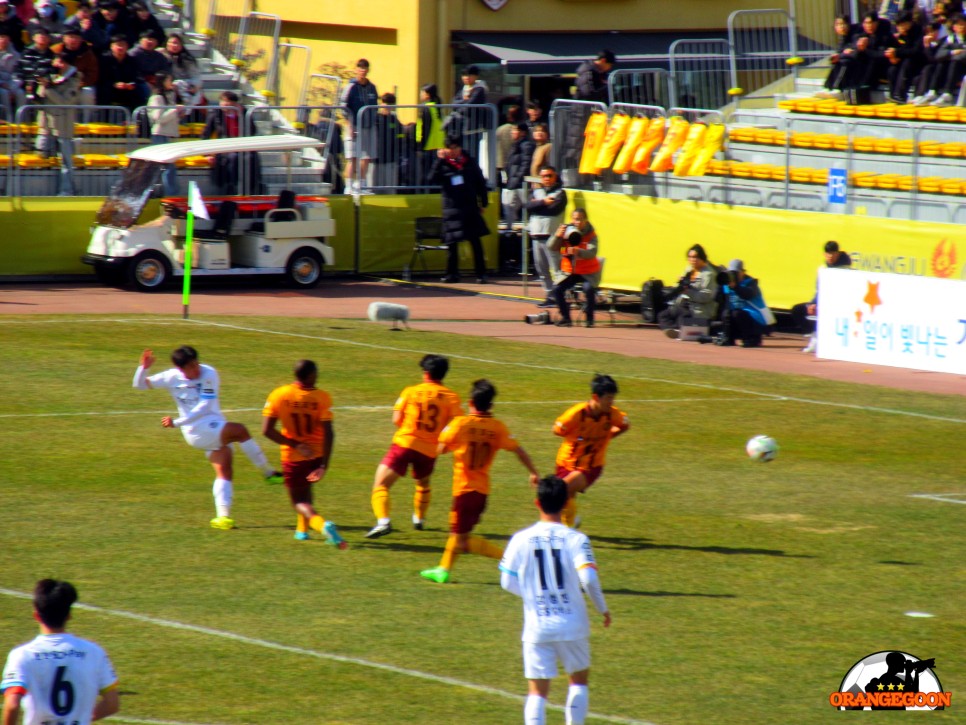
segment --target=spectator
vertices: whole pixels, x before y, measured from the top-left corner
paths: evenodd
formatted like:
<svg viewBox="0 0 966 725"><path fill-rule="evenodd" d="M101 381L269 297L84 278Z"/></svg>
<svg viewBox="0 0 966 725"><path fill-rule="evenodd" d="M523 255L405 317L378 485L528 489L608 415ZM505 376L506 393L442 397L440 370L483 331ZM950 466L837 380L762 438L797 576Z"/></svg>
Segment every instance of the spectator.
<svg viewBox="0 0 966 725"><path fill-rule="evenodd" d="M347 186L352 193L361 193L363 185L363 181L367 179L373 143L371 128L374 122L373 112L365 112L360 119L359 112L364 106L378 106L378 93L375 86L368 78L370 67L369 61L363 58L356 62L355 75L343 92L340 103L347 108L348 135L345 141L345 152L346 156L345 175Z"/></svg>
<svg viewBox="0 0 966 725"><path fill-rule="evenodd" d="M76 28L80 30L82 38L91 45L95 55L99 55L109 48L109 37L105 32L102 25L95 21L94 12L89 5L82 4L77 7L75 14L65 22L65 28Z"/></svg>
<svg viewBox="0 0 966 725"><path fill-rule="evenodd" d="M19 16L15 8L11 5L10 0L0 0L0 34L7 35L13 48L19 55L24 49L25 45L23 39L23 34L26 27L24 22Z"/></svg>
<svg viewBox="0 0 966 725"><path fill-rule="evenodd" d="M0 115L6 120L11 122L15 119L16 111L24 102L24 95L21 87L17 79L17 73L20 61L20 55L14 48L10 36L4 31L0 30L0 105Z"/></svg>
<svg viewBox="0 0 966 725"><path fill-rule="evenodd" d="M404 136L403 128L393 108L396 104L396 96L391 93L385 93L380 98L380 105L375 119L374 130L375 134L374 179L374 187L382 189L384 193L394 193L399 185L399 172L400 152L403 146Z"/></svg>
<svg viewBox="0 0 966 725"><path fill-rule="evenodd" d="M816 282L816 291L812 301L797 304L792 307L792 316L800 330L809 337L809 341L803 352L810 353L814 352L816 347L815 330L815 316L817 315L818 285ZM837 241L828 241L824 247L825 266L829 268L850 268L852 261L848 253L841 250Z"/></svg>
<svg viewBox="0 0 966 725"><path fill-rule="evenodd" d="M48 78L52 75L52 63L55 56L50 47L51 43L51 37L45 28L37 27L32 37L33 43L25 49L21 55L17 72L17 78L24 92L26 103L33 104L36 100L36 93L40 80Z"/></svg>
<svg viewBox="0 0 966 725"><path fill-rule="evenodd" d="M439 150L431 174L431 182L441 185L442 205L442 228L443 242L448 245L447 260L447 272L441 281L451 283L460 282L458 246L459 242L465 240L470 242L473 253L477 282L481 284L487 283L485 258L481 238L491 233L482 215L482 211L488 204L488 191L485 179L477 163L462 147L459 135L451 135L446 138L445 148Z"/></svg>
<svg viewBox="0 0 966 725"><path fill-rule="evenodd" d="M506 159L513 143L512 133L517 124L522 120L521 111L519 105L512 105L507 109L506 116L506 123L502 124L496 130L496 167L501 180L501 184L505 185L504 171L506 167Z"/></svg>
<svg viewBox="0 0 966 725"><path fill-rule="evenodd" d="M941 67L936 58L942 44L940 37L940 29L944 27L938 22L932 22L925 30L921 45L924 64L916 81L916 95L911 102L915 105L925 105L930 103L938 97L932 87L937 70Z"/></svg>
<svg viewBox="0 0 966 725"><path fill-rule="evenodd" d="M560 319L556 322L557 326L568 327L572 326L569 303L566 298L567 292L577 285L581 285L585 301L586 327L595 327L596 298L601 276L601 263L598 257L598 240L595 230L588 220L586 209L576 208L571 212L571 225L560 225L548 246L560 253L563 278L553 287L553 296L560 314Z"/></svg>
<svg viewBox="0 0 966 725"><path fill-rule="evenodd" d="M323 162L322 181L331 184L331 194L344 194L345 184L341 171L344 148L342 138L342 127L332 119L331 110L320 107L318 121L314 124L310 124L307 133L310 137L315 138L325 143Z"/></svg>
<svg viewBox="0 0 966 725"><path fill-rule="evenodd" d="M427 84L420 89L419 96L421 107L415 133L416 144L421 156L419 176L415 184L422 185L427 181L438 150L443 148L445 140L441 112L438 106L441 102L436 84Z"/></svg>
<svg viewBox="0 0 966 725"><path fill-rule="evenodd" d="M256 151L247 153L220 153L211 157L210 180L219 195L236 195L240 193L259 193L261 189L260 163ZM224 91L220 96L218 108L211 110L201 137L202 139L221 138L236 138L247 135L244 126L244 109L237 94L231 91ZM247 175L249 191L245 190L244 179Z"/></svg>
<svg viewBox="0 0 966 725"><path fill-rule="evenodd" d="M545 300L537 305L541 307L556 307L556 302L551 292L560 273L560 253L549 248L548 243L553 233L562 221L567 202L567 195L555 168L551 166L546 166L540 169L540 185L533 189L527 204L527 209L529 216L529 230L535 269L545 293Z"/></svg>
<svg viewBox="0 0 966 725"><path fill-rule="evenodd" d="M895 24L894 46L885 49L885 55L890 64L887 70L889 89L888 100L898 104L906 104L909 97L909 88L925 64L925 55L923 51L923 30L914 20L911 12L903 12L898 18Z"/></svg>
<svg viewBox="0 0 966 725"><path fill-rule="evenodd" d="M527 201L528 191L528 185L525 179L529 174L532 156L535 148L533 143L530 139L526 123L520 122L513 130L511 149L506 161L506 179L505 186L502 192L502 208L505 221L511 225L519 220L521 211Z"/></svg>
<svg viewBox="0 0 966 725"><path fill-rule="evenodd" d="M47 132L48 146L45 150L49 155L58 150L61 156L61 172L58 196L74 196L73 176L74 128L76 114L73 108L62 109L45 110L38 117L38 125L43 127ZM56 56L52 62L53 74L40 80L37 92L39 102L53 106L73 106L78 105L81 87L81 79L77 69L70 65L63 56Z"/></svg>
<svg viewBox="0 0 966 725"><path fill-rule="evenodd" d="M142 3L136 2L129 6L131 14L129 18L129 23L134 34L141 38L145 32L150 32L156 41L156 47L163 47L166 42L166 35L157 18L153 15L148 7Z"/></svg>
<svg viewBox="0 0 966 725"><path fill-rule="evenodd" d="M834 19L833 28L837 44L836 51L829 57L832 67L824 83L826 91L818 93L818 97L837 98L841 96L840 86L846 67L842 54L852 41L853 34L859 29L851 25L846 16L839 15Z"/></svg>
<svg viewBox="0 0 966 725"><path fill-rule="evenodd" d="M530 176L535 177L539 175L539 169L550 164L551 160L552 145L549 141L549 130L546 124L540 123L533 128L532 134L535 147L531 161Z"/></svg>
<svg viewBox="0 0 966 725"><path fill-rule="evenodd" d="M129 48L138 42L138 36L132 27L125 8L117 2L109 1L98 5L100 12L98 23L111 43L116 35L124 36Z"/></svg>
<svg viewBox="0 0 966 725"><path fill-rule="evenodd" d="M58 11L56 3L51 0L40 0L36 6L36 15L27 22L27 28L28 32L32 37L37 29L42 28L46 30L51 36L53 41L59 41L64 29L64 23Z"/></svg>
<svg viewBox="0 0 966 725"><path fill-rule="evenodd" d="M54 53L63 56L66 62L75 67L80 77L81 87L78 103L82 105L93 106L96 102L96 90L99 74L99 63L97 55L88 42L84 40L79 29L75 26L67 26L64 32L62 42L51 47ZM90 112L85 112L86 117Z"/></svg>
<svg viewBox="0 0 966 725"><path fill-rule="evenodd" d="M775 322L774 317L765 303L757 280L746 273L741 259L734 259L729 264L727 273L722 273L722 290L727 304L723 314L725 328L715 343L724 346L733 346L738 339L742 340L742 347L759 347L762 343L762 337Z"/></svg>
<svg viewBox="0 0 966 725"><path fill-rule="evenodd" d="M543 123L543 110L539 102L535 100L531 100L526 104L527 124L529 130L532 136L533 128L538 124Z"/></svg>
<svg viewBox="0 0 966 725"><path fill-rule="evenodd" d="M679 336L679 328L683 326L706 326L716 318L718 310L718 293L717 270L710 262L702 245L694 244L688 251L687 257L689 266L672 292L669 307L658 314L658 325L668 337L676 340Z"/></svg>
<svg viewBox="0 0 966 725"><path fill-rule="evenodd" d="M157 49L158 43L156 38L149 29L141 33L137 46L130 51L129 55L135 62L139 78L138 85L142 97L147 97L149 93L148 86L153 84L153 78L158 73L171 74L171 64L168 58Z"/></svg>
<svg viewBox="0 0 966 725"><path fill-rule="evenodd" d="M480 73L477 65L469 65L463 69L461 77L463 85L454 97L452 104L458 107L447 121L447 130L449 134L460 133L463 139L462 147L475 161L479 162L479 148L489 117L487 109L476 108L487 103L486 93L488 89L486 83L479 78ZM474 108L459 108L472 105Z"/></svg>
<svg viewBox="0 0 966 725"><path fill-rule="evenodd" d="M124 35L118 34L111 38L110 50L100 56L97 92L97 104L104 106L113 105L122 106L133 112L138 107L144 104L145 98L139 90L138 82L144 83L139 75L136 62L128 53L128 41Z"/></svg>
<svg viewBox="0 0 966 725"><path fill-rule="evenodd" d="M959 13L950 18L952 29L948 36L940 43L934 56L934 66L932 74L932 88L922 99L918 99L918 105L948 106L954 103L956 93L966 74L966 18Z"/></svg>
<svg viewBox="0 0 966 725"><path fill-rule="evenodd" d="M171 74L164 72L159 72L152 77L152 93L148 101L148 117L150 124L150 144L166 144L180 137L180 121L186 113L185 107L177 102L177 95ZM176 164L166 164L161 178L164 196L177 196L179 192Z"/></svg>
<svg viewBox="0 0 966 725"><path fill-rule="evenodd" d="M842 52L840 61L846 65L841 81L840 89L854 92L854 103L865 104L871 102L871 92L887 74L889 62L885 54L886 49L895 46L895 41L891 34L885 36L881 31L888 21L880 21L876 12L868 12L863 16L861 32L857 33Z"/></svg>
<svg viewBox="0 0 966 725"><path fill-rule="evenodd" d="M616 63L616 58L613 52L605 49L599 52L594 60L583 62L576 70L576 100L598 101L605 103L609 103L608 90L608 75Z"/></svg>

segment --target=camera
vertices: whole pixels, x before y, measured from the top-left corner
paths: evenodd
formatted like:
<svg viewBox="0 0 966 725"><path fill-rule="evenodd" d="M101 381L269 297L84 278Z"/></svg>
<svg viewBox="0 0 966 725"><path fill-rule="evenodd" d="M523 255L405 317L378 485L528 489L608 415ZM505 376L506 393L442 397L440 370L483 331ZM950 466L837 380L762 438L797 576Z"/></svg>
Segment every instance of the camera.
<svg viewBox="0 0 966 725"><path fill-rule="evenodd" d="M524 320L525 324L542 325L550 324L550 312L541 312L539 313L525 315Z"/></svg>

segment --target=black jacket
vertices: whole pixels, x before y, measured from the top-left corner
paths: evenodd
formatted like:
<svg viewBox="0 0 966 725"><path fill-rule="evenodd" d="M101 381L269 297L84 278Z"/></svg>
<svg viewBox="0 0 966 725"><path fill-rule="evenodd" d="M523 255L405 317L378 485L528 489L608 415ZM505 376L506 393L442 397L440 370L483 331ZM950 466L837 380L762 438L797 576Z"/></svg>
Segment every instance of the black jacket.
<svg viewBox="0 0 966 725"><path fill-rule="evenodd" d="M531 163L536 144L525 137L514 142L507 157L505 169L507 175L506 188L511 189L517 189L524 188L525 178L529 173Z"/></svg>
<svg viewBox="0 0 966 725"><path fill-rule="evenodd" d="M453 160L436 158L430 174L431 182L441 185L442 205L442 234L444 243L454 244L466 239L483 237L491 233L480 212L480 208L485 208L488 203L488 193L486 181L479 166L464 150L458 159Z"/></svg>

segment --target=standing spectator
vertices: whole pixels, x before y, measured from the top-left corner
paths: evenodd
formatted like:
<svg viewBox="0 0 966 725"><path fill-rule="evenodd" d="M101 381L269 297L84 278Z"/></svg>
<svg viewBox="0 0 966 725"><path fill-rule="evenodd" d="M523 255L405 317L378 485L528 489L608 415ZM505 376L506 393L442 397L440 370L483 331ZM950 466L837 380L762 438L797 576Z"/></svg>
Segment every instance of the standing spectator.
<svg viewBox="0 0 966 725"><path fill-rule="evenodd" d="M480 162L479 149L487 125L488 115L487 110L477 107L486 104L487 85L479 76L479 68L475 65L469 65L463 69L461 77L463 86L457 91L452 102L457 108L448 120L448 134L459 132L462 137L461 144L465 151L478 163ZM461 107L474 106L471 108L461 108Z"/></svg>
<svg viewBox="0 0 966 725"><path fill-rule="evenodd" d="M695 244L687 251L688 268L671 294L672 299L668 307L658 314L658 324L668 338L675 339L679 338L679 327L691 325L707 325L716 318L718 310L718 295L717 268L709 262L705 249L699 244Z"/></svg>
<svg viewBox="0 0 966 725"><path fill-rule="evenodd" d="M815 329L815 323L814 318L818 312L817 304L818 298L818 284L816 280L816 289L814 297L811 301L794 305L791 310L792 316L800 330L809 337L809 341L802 352L811 353L815 351L817 342L814 335ZM841 250L837 241L828 241L824 247L825 266L829 268L850 268L852 263L850 255L846 252Z"/></svg>
<svg viewBox="0 0 966 725"><path fill-rule="evenodd" d="M0 116L11 123L15 119L16 111L24 102L24 96L21 86L17 79L17 74L21 56L14 48L10 36L4 31L0 29L0 104Z"/></svg>
<svg viewBox="0 0 966 725"><path fill-rule="evenodd" d="M40 0L36 7L37 14L27 23L28 33L32 36L38 28L44 28L51 36L53 41L59 41L64 29L64 23L57 10L57 7L53 0Z"/></svg>
<svg viewBox="0 0 966 725"><path fill-rule="evenodd" d="M115 105L124 107L132 112L144 103L145 99L138 90L139 75L136 62L128 53L128 41L124 35L119 34L111 38L110 50L100 56L100 62L97 91L97 104L104 106Z"/></svg>
<svg viewBox="0 0 966 725"><path fill-rule="evenodd" d="M499 126L496 130L496 167L502 187L506 183L505 175L506 161L513 143L513 131L522 119L520 106L516 105L512 105L507 109L506 116L506 123Z"/></svg>
<svg viewBox="0 0 966 725"><path fill-rule="evenodd" d="M442 203L442 228L443 242L448 245L447 260L447 272L441 281L451 283L460 282L458 244L464 240L469 241L472 247L477 283L487 284L485 255L480 238L491 233L481 213L488 206L488 191L486 181L476 161L462 149L459 136L452 135L447 137L445 148L439 150L431 174L431 182L441 185Z"/></svg>
<svg viewBox="0 0 966 725"><path fill-rule="evenodd" d="M774 317L766 305L757 279L747 274L740 259L734 259L728 264L727 283L722 288L727 305L723 315L725 326L724 335L714 343L725 346L734 345L735 340L742 340L743 347L761 347L763 336L774 322Z"/></svg>
<svg viewBox="0 0 966 725"><path fill-rule="evenodd" d="M75 14L66 21L65 28L78 28L83 39L90 44L96 55L99 55L108 49L109 39L102 25L94 20L95 13L89 5L82 4L77 7Z"/></svg>
<svg viewBox="0 0 966 725"><path fill-rule="evenodd" d="M223 153L214 155L211 159L210 179L218 194L225 195L236 195L240 193L259 193L261 185L260 163L257 152L247 153ZM220 96L218 108L211 110L201 137L202 139L219 138L236 138L247 135L244 126L244 109L237 94L231 91L224 91ZM247 171L249 178L249 191L240 191L243 187L243 177Z"/></svg>
<svg viewBox="0 0 966 725"><path fill-rule="evenodd" d="M201 71L196 58L185 48L182 36L176 33L172 33L167 36L165 47L158 51L168 60L176 89L180 100L186 107L200 107L208 104L203 92ZM193 119L199 117L202 111L196 108L187 114Z"/></svg>
<svg viewBox="0 0 966 725"><path fill-rule="evenodd" d="M113 0L97 5L101 15L97 21L107 37L113 42L113 38L118 35L124 36L130 48L137 43L138 36L132 27L125 7Z"/></svg>
<svg viewBox="0 0 966 725"><path fill-rule="evenodd" d="M909 96L909 88L925 64L925 55L923 51L923 30L914 20L911 12L903 12L898 18L895 24L894 46L885 49L885 55L890 64L887 70L890 91L887 99L898 104L906 104Z"/></svg>
<svg viewBox="0 0 966 725"><path fill-rule="evenodd" d="M540 169L540 185L533 189L527 204L529 230L535 269L544 289L545 300L537 306L550 308L557 306L552 291L560 272L560 254L549 248L548 243L552 235L562 221L567 203L567 195L554 167L546 166Z"/></svg>
<svg viewBox="0 0 966 725"><path fill-rule="evenodd" d="M171 142L180 137L180 122L186 113L185 107L177 102L177 95L171 74L160 72L154 75L152 82L152 93L149 98L147 115L150 126L150 143L155 144L163 144ZM165 164L162 174L163 192L165 196L177 196L179 192L176 164Z"/></svg>
<svg viewBox="0 0 966 725"><path fill-rule="evenodd" d="M526 122L531 135L536 125L544 123L543 114L543 110L539 102L535 100L531 100L526 105L526 110L527 118Z"/></svg>
<svg viewBox="0 0 966 725"><path fill-rule="evenodd" d="M385 93L380 98L380 104L374 124L375 145L374 166L374 187L381 189L383 193L395 193L399 183L399 169L401 153L405 138L404 129L392 107L396 105L396 96L391 93Z"/></svg>
<svg viewBox="0 0 966 725"><path fill-rule="evenodd" d="M545 166L550 165L551 161L552 144L549 141L549 130L546 124L540 123L533 128L532 135L535 146L531 161L530 176L535 177L539 175L539 170Z"/></svg>
<svg viewBox="0 0 966 725"><path fill-rule="evenodd" d="M376 87L368 78L370 62L364 58L357 61L355 69L355 75L343 92L340 103L347 108L348 136L345 140L346 165L344 174L348 188L354 193L362 192L363 182L367 180L373 144L371 129L375 119L373 111L364 113L360 121L359 112L364 106L378 106L378 93Z"/></svg>
<svg viewBox="0 0 966 725"><path fill-rule="evenodd" d="M36 99L36 92L40 81L52 75L52 63L55 56L51 48L51 36L45 28L37 28L32 37L33 43L21 52L17 73L17 77L24 92L26 102L31 105Z"/></svg>
<svg viewBox="0 0 966 725"><path fill-rule="evenodd" d="M157 47L163 47L166 41L166 35L160 23L147 6L140 2L136 2L128 7L132 14L129 18L129 23L133 33L142 38L144 32L150 32L155 39Z"/></svg>
<svg viewBox="0 0 966 725"><path fill-rule="evenodd" d="M415 184L422 186L427 183L433 163L439 149L443 148L445 140L441 112L438 107L441 102L436 84L427 84L420 89L419 96L421 105L415 133L415 141L420 155L419 174Z"/></svg>
<svg viewBox="0 0 966 725"><path fill-rule="evenodd" d="M59 151L61 158L61 170L58 196L74 196L73 174L74 130L76 114L73 108L64 109L44 110L42 114L38 114L38 124L46 136L46 148L42 149L49 157ZM56 56L52 63L53 75L40 80L37 93L38 99L42 104L54 106L75 106L79 104L82 80L76 68L68 63L63 56Z"/></svg>
<svg viewBox="0 0 966 725"><path fill-rule="evenodd" d="M603 620L604 628L610 626L612 619L603 594L590 541L587 536L564 525L561 520L561 513L568 496L566 484L557 476L546 476L537 485L537 504L541 518L535 525L513 534L500 565L502 588L522 598L524 607L523 648L524 675L528 680L528 693L524 707L524 720L527 725L546 725L546 705L552 679L557 676L557 661L561 661L569 679L565 713L567 724L583 725L589 710L590 630L584 595L585 591Z"/></svg>
<svg viewBox="0 0 966 725"><path fill-rule="evenodd" d="M154 76L159 73L170 74L171 64L167 57L157 50L157 40L150 30L142 32L138 42L138 46L132 49L129 54L134 61L137 69L138 78L137 83L139 95L144 99L148 97Z"/></svg>
<svg viewBox="0 0 966 725"><path fill-rule="evenodd" d="M23 33L26 27L9 0L0 0L0 34L7 35L14 49L18 54L24 50Z"/></svg>
<svg viewBox="0 0 966 725"><path fill-rule="evenodd" d="M307 135L325 143L322 176L321 181L331 184L331 194L342 194L345 190L345 182L341 172L344 149L342 138L342 127L331 116L332 111L326 108L320 108L318 120L315 124L310 124Z"/></svg>
<svg viewBox="0 0 966 725"><path fill-rule="evenodd" d="M583 62L576 70L576 100L598 101L605 103L609 103L608 90L608 75L616 63L616 58L613 52L609 50L601 50L594 60Z"/></svg>
<svg viewBox="0 0 966 725"><path fill-rule="evenodd" d="M527 202L528 190L528 185L525 179L529 174L531 161L534 151L534 144L529 138L528 128L525 122L519 122L512 132L512 146L507 158L505 171L506 179L505 185L502 191L502 209L506 223L511 225L520 219L521 211Z"/></svg>
<svg viewBox="0 0 966 725"><path fill-rule="evenodd" d="M119 711L120 703L117 677L108 655L98 644L66 632L66 626L71 614L71 608L78 598L76 589L69 582L50 579L37 581L33 594L34 618L39 625L40 635L33 640L12 650L7 659L0 686L4 694L3 723L12 725L20 721L21 710L26 724L64 722L82 725L108 717Z"/></svg>
<svg viewBox="0 0 966 725"><path fill-rule="evenodd" d="M96 103L96 88L98 81L100 66L98 56L88 42L84 40L78 27L68 25L65 29L62 42L51 47L55 54L62 55L68 63L76 68L80 78L81 88L77 103L81 105L92 106ZM88 120L91 111L85 111L84 120Z"/></svg>
<svg viewBox="0 0 966 725"><path fill-rule="evenodd" d="M578 284L582 286L585 300L586 326L590 328L595 327L595 316L597 289L600 283L601 263L598 257L598 241L595 229L588 220L586 209L576 208L571 212L571 225L560 225L548 246L561 254L561 266L564 277L554 287L552 293L560 313L560 318L556 325L569 328L572 324L569 303L566 298L567 292Z"/></svg>

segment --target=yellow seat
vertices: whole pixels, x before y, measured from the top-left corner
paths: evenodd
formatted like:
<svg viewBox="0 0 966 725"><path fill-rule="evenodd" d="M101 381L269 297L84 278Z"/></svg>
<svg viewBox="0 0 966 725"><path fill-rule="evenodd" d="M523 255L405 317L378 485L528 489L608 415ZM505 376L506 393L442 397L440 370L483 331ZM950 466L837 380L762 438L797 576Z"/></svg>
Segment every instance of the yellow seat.
<svg viewBox="0 0 966 725"><path fill-rule="evenodd" d="M792 133L791 138L791 145L796 147L805 148L812 148L814 145L814 141L817 134L810 132L799 132L797 133Z"/></svg>
<svg viewBox="0 0 966 725"><path fill-rule="evenodd" d="M788 173L790 181L797 183L810 183L811 179L811 169L796 167L792 167Z"/></svg>
<svg viewBox="0 0 966 725"><path fill-rule="evenodd" d="M828 169L810 169L810 183L826 185L828 181L829 172Z"/></svg>
<svg viewBox="0 0 966 725"><path fill-rule="evenodd" d="M755 142L756 133L759 129L744 127L737 127L735 128L729 129L729 140L738 143L750 143Z"/></svg>
<svg viewBox="0 0 966 725"><path fill-rule="evenodd" d="M817 134L814 139L813 143L813 147L819 149L832 149L835 142L835 134L827 133L825 134Z"/></svg>
<svg viewBox="0 0 966 725"><path fill-rule="evenodd" d="M899 190L908 191L912 190L916 182L915 176L907 175L900 175L898 180L897 187Z"/></svg>
<svg viewBox="0 0 966 725"><path fill-rule="evenodd" d="M919 143L919 154L923 156L940 156L940 147L941 145L939 141L931 140L926 140Z"/></svg>
<svg viewBox="0 0 966 725"><path fill-rule="evenodd" d="M18 124L20 133L24 135L36 135L38 132L38 123L22 123Z"/></svg>
<svg viewBox="0 0 966 725"><path fill-rule="evenodd" d="M190 156L178 160L178 166L186 168L210 168L210 162L207 156Z"/></svg>
<svg viewBox="0 0 966 725"><path fill-rule="evenodd" d="M943 177L933 177L920 177L918 180L918 189L923 192L928 193L939 193L941 183L946 179Z"/></svg>
<svg viewBox="0 0 966 725"><path fill-rule="evenodd" d="M32 169L55 168L60 165L59 157L55 156L46 158L37 154L27 153L15 154L15 162L18 167L26 169Z"/></svg>
<svg viewBox="0 0 966 725"><path fill-rule="evenodd" d="M810 99L798 99L795 104L794 111L798 113L814 113L818 104L818 101Z"/></svg>
<svg viewBox="0 0 966 725"><path fill-rule="evenodd" d="M0 154L0 168L8 168L13 166L13 157L5 154Z"/></svg>
<svg viewBox="0 0 966 725"><path fill-rule="evenodd" d="M891 138L886 138L884 139L877 139L874 143L874 150L876 153L891 154L895 152L896 140Z"/></svg>
<svg viewBox="0 0 966 725"><path fill-rule="evenodd" d="M754 129L754 133L752 134L754 142L760 144L772 144L772 138L776 132L775 129Z"/></svg>
<svg viewBox="0 0 966 725"><path fill-rule="evenodd" d="M832 100L824 100L815 104L815 112L824 115L834 115L837 113L837 109L844 104L842 101Z"/></svg>
<svg viewBox="0 0 966 725"><path fill-rule="evenodd" d="M733 162L731 166L731 175L735 177L744 178L750 178L752 174L752 168L754 164L747 162Z"/></svg>
<svg viewBox="0 0 966 725"><path fill-rule="evenodd" d="M856 106L848 105L850 104L843 104L836 107L835 111L836 115L845 116L851 117L856 115Z"/></svg>
<svg viewBox="0 0 966 725"><path fill-rule="evenodd" d="M853 186L863 188L874 188L875 182L876 172L863 171L865 172L853 172L851 176L851 182Z"/></svg>
<svg viewBox="0 0 966 725"><path fill-rule="evenodd" d="M874 177L874 187L885 190L893 190L898 188L900 174L891 173L889 174L881 174Z"/></svg>
<svg viewBox="0 0 966 725"><path fill-rule="evenodd" d="M897 140L895 146L895 153L898 154L908 155L912 154L914 147L914 141L910 139L903 140Z"/></svg>
<svg viewBox="0 0 966 725"><path fill-rule="evenodd" d="M937 121L945 123L959 123L961 109L957 107L944 107L938 109L937 116Z"/></svg>
<svg viewBox="0 0 966 725"><path fill-rule="evenodd" d="M939 152L941 156L949 158L961 158L964 154L964 149L966 149L966 145L962 142L948 142L939 144Z"/></svg>
<svg viewBox="0 0 966 725"><path fill-rule="evenodd" d="M15 124L11 124L0 122L0 136L10 136L18 134L18 126Z"/></svg>
<svg viewBox="0 0 966 725"><path fill-rule="evenodd" d="M88 125L90 135L97 136L107 136L109 137L124 136L128 133L126 125L102 123L92 123Z"/></svg>
<svg viewBox="0 0 966 725"><path fill-rule="evenodd" d="M847 135L838 135L833 135L833 147L835 150L846 151L849 149L849 139Z"/></svg>
<svg viewBox="0 0 966 725"><path fill-rule="evenodd" d="M720 161L712 159L709 163L706 174L711 175L724 176L729 175L730 162L726 161Z"/></svg>
<svg viewBox="0 0 966 725"><path fill-rule="evenodd" d="M751 174L753 178L761 180L772 180L772 173L774 166L771 164L763 164L754 164L752 167Z"/></svg>
<svg viewBox="0 0 966 725"><path fill-rule="evenodd" d="M868 118L872 118L876 116L876 105L862 105L855 107L855 116L860 117Z"/></svg>
<svg viewBox="0 0 966 725"><path fill-rule="evenodd" d="M897 114L900 107L898 104L880 104L873 107L874 109L874 114L876 118L889 119L897 118Z"/></svg>
<svg viewBox="0 0 966 725"><path fill-rule="evenodd" d="M75 159L82 168L99 168L103 169L116 168L120 168L120 163L117 157L112 155L100 154L84 154L76 156Z"/></svg>
<svg viewBox="0 0 966 725"><path fill-rule="evenodd" d="M918 107L911 105L902 105L897 108L895 117L900 120L913 120L917 118L916 112Z"/></svg>
<svg viewBox="0 0 966 725"><path fill-rule="evenodd" d="M790 100L785 100L779 101L778 106L779 109L782 110L794 112L796 110L797 102L794 98Z"/></svg>
<svg viewBox="0 0 966 725"><path fill-rule="evenodd" d="M938 117L938 113L939 109L935 107L925 106L920 107L916 107L916 119L923 121L935 121Z"/></svg>
<svg viewBox="0 0 966 725"><path fill-rule="evenodd" d="M775 181L785 181L788 175L788 171L786 167L782 166L774 165L771 170L771 179Z"/></svg>
<svg viewBox="0 0 966 725"><path fill-rule="evenodd" d="M853 147L854 151L862 153L870 153L875 151L875 143L878 139L874 137L861 136L853 138Z"/></svg>
<svg viewBox="0 0 966 725"><path fill-rule="evenodd" d="M953 179L948 179L939 184L939 193L951 195L959 195L963 193L963 187L966 180L955 178Z"/></svg>

